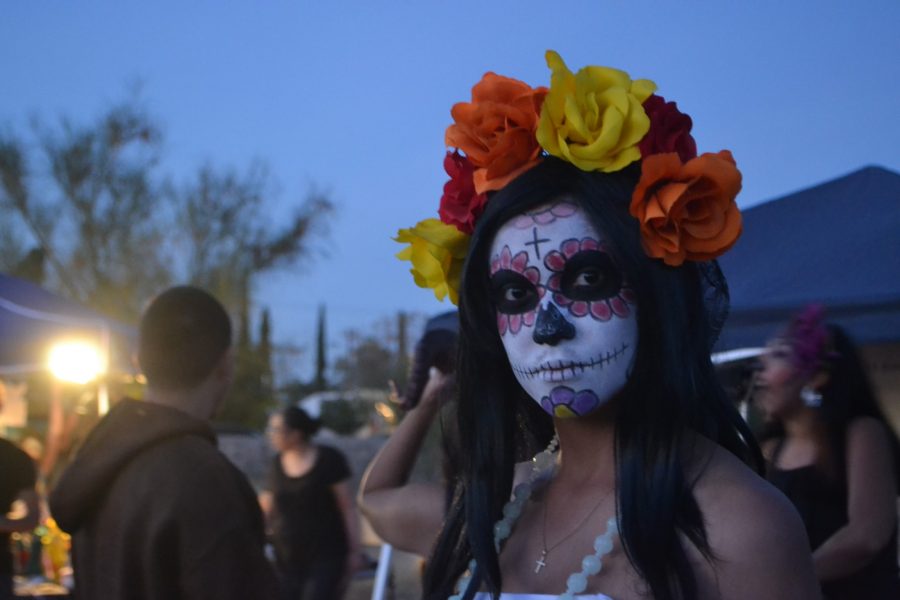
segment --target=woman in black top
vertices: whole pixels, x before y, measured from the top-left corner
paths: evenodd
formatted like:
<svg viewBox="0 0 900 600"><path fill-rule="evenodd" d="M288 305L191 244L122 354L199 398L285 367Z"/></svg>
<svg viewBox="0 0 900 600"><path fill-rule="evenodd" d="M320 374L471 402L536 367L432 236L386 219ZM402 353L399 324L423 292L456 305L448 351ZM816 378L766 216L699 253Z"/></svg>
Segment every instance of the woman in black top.
<svg viewBox="0 0 900 600"><path fill-rule="evenodd" d="M814 554L814 564L826 598L900 599L897 559L897 441L881 413L854 346L841 328L824 323L822 307L810 306L797 316L782 335L770 342L758 375L756 400L770 421L763 448L769 462L768 478L791 499L803 519Z"/></svg>
<svg viewBox="0 0 900 600"><path fill-rule="evenodd" d="M265 491L261 494L260 501L268 522L276 557L276 565L281 577L284 598L308 600L334 600L342 597L351 573L358 567L359 552L357 526L347 482L350 472L344 457L337 449L313 443L311 439L321 425L300 408L290 407L270 418L268 430L270 442L278 453L272 464Z"/></svg>

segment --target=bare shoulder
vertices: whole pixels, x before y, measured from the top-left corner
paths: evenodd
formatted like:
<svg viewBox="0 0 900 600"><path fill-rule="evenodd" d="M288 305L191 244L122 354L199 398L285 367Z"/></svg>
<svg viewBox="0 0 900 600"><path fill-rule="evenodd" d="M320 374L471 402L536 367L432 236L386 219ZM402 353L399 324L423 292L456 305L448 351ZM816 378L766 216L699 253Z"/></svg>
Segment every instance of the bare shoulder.
<svg viewBox="0 0 900 600"><path fill-rule="evenodd" d="M703 514L710 546L714 559L707 563L707 579L715 592L711 596L726 598L819 598L819 591L813 569L811 553L805 530L797 512L785 496L730 453L708 440L700 439L697 446L698 466L695 475L694 495Z"/></svg>
<svg viewBox="0 0 900 600"><path fill-rule="evenodd" d="M700 439L697 456L702 457L695 475L694 494L704 514L711 535L721 532L732 543L742 543L732 538L737 534L742 534L741 539L750 540L770 530L779 531L785 526L803 528L791 503L775 488L729 452L708 440Z"/></svg>

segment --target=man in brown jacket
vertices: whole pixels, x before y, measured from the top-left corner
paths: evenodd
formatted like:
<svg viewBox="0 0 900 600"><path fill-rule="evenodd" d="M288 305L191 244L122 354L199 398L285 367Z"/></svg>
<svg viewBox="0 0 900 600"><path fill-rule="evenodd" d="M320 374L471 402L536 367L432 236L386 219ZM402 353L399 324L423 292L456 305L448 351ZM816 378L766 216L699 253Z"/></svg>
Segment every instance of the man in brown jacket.
<svg viewBox="0 0 900 600"><path fill-rule="evenodd" d="M173 287L154 299L145 312L140 323L138 360L148 382L145 401L123 400L96 426L50 496L50 509L62 528L72 534L76 592L79 600L127 600L265 599L275 597L273 574L263 554L264 530L254 492L242 474L217 450L213 433L208 423L230 386L233 367L230 349L231 327L227 313L213 297L195 287Z"/></svg>

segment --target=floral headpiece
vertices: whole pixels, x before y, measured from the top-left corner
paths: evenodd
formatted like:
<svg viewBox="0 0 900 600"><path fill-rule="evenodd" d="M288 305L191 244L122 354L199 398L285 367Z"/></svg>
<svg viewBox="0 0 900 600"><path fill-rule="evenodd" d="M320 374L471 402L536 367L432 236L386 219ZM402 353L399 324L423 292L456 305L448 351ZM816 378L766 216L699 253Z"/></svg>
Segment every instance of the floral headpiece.
<svg viewBox="0 0 900 600"><path fill-rule="evenodd" d="M784 340L789 344L792 354L792 361L796 369L802 376L809 377L827 365L829 361L837 358L837 354L829 350L830 338L825 320L825 308L818 304L810 304L792 318L783 335Z"/></svg>
<svg viewBox="0 0 900 600"><path fill-rule="evenodd" d="M546 60L551 72L550 88L533 88L520 81L489 72L473 87L471 102L456 103L450 112L455 122L446 129L445 142L449 149L443 163L450 180L445 184L437 219L431 217L397 233L396 241L410 245L396 255L411 262L416 285L433 289L438 300L447 296L456 305L462 266L468 251L469 237L492 194L551 154L585 171L615 172L640 159L641 176L632 196L629 211L639 221L644 252L674 267L686 261L706 261L718 257L734 245L741 232L741 216L734 200L741 188L741 176L729 150L697 156L691 118L678 110L676 104L654 94L657 85L646 79L632 80L627 73L610 67L588 66L573 74L555 51L547 51Z"/></svg>

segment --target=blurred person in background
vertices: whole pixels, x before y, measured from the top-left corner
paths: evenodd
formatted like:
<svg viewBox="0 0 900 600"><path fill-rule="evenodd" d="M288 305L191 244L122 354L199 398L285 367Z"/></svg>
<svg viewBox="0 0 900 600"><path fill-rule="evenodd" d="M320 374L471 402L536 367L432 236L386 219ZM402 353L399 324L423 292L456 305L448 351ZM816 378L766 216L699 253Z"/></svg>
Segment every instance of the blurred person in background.
<svg viewBox="0 0 900 600"><path fill-rule="evenodd" d="M95 426L51 493L50 509L62 529L72 534L76 594L79 600L113 600L268 599L276 597L274 573L265 558L263 522L254 491L242 473L216 447L215 436L209 422L230 388L233 370L230 318L222 305L208 293L192 286L173 287L154 298L143 314L139 325L138 362L147 380L146 401L123 399Z"/></svg>
<svg viewBox="0 0 900 600"><path fill-rule="evenodd" d="M443 374L451 374L455 368L458 333L458 314L455 310L436 315L428 320L421 338L417 342L409 369L408 385L402 396L396 399L405 410L411 410L417 406L432 375L431 369L435 368Z"/></svg>
<svg viewBox="0 0 900 600"><path fill-rule="evenodd" d="M763 433L763 450L768 462L768 478L793 502L803 519L812 548L816 571L827 600L861 598L876 600L900 598L897 556L898 443L879 408L855 346L840 327L825 323L823 307L812 305L795 317L784 332L769 342L756 378L755 400L768 420L768 430Z"/></svg>
<svg viewBox="0 0 900 600"><path fill-rule="evenodd" d="M454 376L458 330L458 317L455 310L430 319L421 338L417 343L410 369L409 385L399 402L408 412L367 468L360 487L359 505L373 529L382 540L401 550L427 556L440 529L450 500L449 495L455 475L459 470L455 460L459 452L454 451L451 419L441 419L441 431L443 483L409 482L410 475L432 423L456 392Z"/></svg>
<svg viewBox="0 0 900 600"><path fill-rule="evenodd" d="M259 497L275 552L277 569L281 580L282 598L306 600L335 600L342 598L352 576L361 566L358 525L347 481L351 473L345 458L337 449L312 442L312 438L320 427L320 421L314 419L301 408L291 406L270 417L267 431L271 445L276 451L264 490Z"/></svg>
<svg viewBox="0 0 900 600"><path fill-rule="evenodd" d="M38 494L35 487L37 477L35 465L31 457L17 446L6 439L0 438L0 600L10 600L14 599L13 586L13 562L10 547L10 533L30 531L37 526L40 514ZM0 404L2 404L3 388L0 384ZM10 513L16 504L14 513Z"/></svg>

